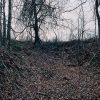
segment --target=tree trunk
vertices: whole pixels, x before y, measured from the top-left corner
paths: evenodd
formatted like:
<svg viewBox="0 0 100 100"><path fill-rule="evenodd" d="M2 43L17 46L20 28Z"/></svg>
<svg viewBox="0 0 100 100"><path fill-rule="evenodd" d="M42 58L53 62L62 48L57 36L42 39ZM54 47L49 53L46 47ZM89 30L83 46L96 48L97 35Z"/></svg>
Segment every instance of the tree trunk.
<svg viewBox="0 0 100 100"><path fill-rule="evenodd" d="M99 39L99 43L100 41L100 18L99 16L98 23L98 29Z"/></svg>
<svg viewBox="0 0 100 100"><path fill-rule="evenodd" d="M11 35L10 30L11 32L11 21L12 17L11 19L12 13L12 9L11 11L12 3L12 2L13 1L9 0L8 13L8 20L7 33L7 46L9 50L10 48Z"/></svg>
<svg viewBox="0 0 100 100"><path fill-rule="evenodd" d="M4 4L3 9L3 43L2 43L5 47L6 41L6 23L5 10L5 0L3 0L3 6Z"/></svg>
<svg viewBox="0 0 100 100"><path fill-rule="evenodd" d="M96 0L95 3L96 15L98 22L98 36L99 38L98 45L100 48L100 17L99 13L98 8L99 7L98 0Z"/></svg>
<svg viewBox="0 0 100 100"><path fill-rule="evenodd" d="M2 43L1 44L2 41L2 0L0 3L0 46Z"/></svg>
<svg viewBox="0 0 100 100"><path fill-rule="evenodd" d="M40 46L40 44L39 31L38 22L37 13L35 1L33 1L34 8L34 12L35 24L33 25L35 33L35 40L34 45L36 46Z"/></svg>
<svg viewBox="0 0 100 100"><path fill-rule="evenodd" d="M36 45L40 45L40 43L39 32L38 27L34 29L35 31L35 40L34 44Z"/></svg>
<svg viewBox="0 0 100 100"><path fill-rule="evenodd" d="M35 46L39 46L41 44L40 41L41 41L39 37L39 32L38 23L37 16L35 20L35 25L34 29L35 33L35 40L34 44Z"/></svg>

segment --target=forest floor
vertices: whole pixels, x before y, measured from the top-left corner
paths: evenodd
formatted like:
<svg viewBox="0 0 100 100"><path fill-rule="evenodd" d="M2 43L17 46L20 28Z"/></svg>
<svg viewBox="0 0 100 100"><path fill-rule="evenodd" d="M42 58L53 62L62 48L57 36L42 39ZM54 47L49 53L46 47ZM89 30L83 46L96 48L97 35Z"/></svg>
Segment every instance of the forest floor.
<svg viewBox="0 0 100 100"><path fill-rule="evenodd" d="M25 43L27 44L20 43L19 42L20 46L19 45L15 47L15 45L11 48L14 48L9 52L5 49L2 47L0 50L0 100L100 100L100 50L99 50L95 52L96 47L93 46L93 43L86 43L84 53L75 53L77 52L74 46L75 45L75 41L73 46L72 43L62 43L58 45L50 43L44 43L44 46L40 48L32 48L32 43Z"/></svg>

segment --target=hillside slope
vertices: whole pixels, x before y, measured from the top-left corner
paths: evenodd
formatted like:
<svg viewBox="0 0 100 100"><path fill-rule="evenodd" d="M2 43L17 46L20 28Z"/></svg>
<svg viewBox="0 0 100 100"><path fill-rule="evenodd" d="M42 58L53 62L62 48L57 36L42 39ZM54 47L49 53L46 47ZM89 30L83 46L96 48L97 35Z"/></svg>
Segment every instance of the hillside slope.
<svg viewBox="0 0 100 100"><path fill-rule="evenodd" d="M27 43L19 43L20 45L13 46L11 51L9 52L5 49L4 48L0 48L0 100L76 100L99 100L100 98L100 65L100 51L95 52L96 46L93 47L89 49L88 47L90 47L87 45L91 45L93 44L86 43L83 51L77 52L75 48L77 48L77 46L70 44L72 43L61 43L57 44L51 43L44 43L42 47L40 48L31 48L33 44ZM91 52L87 51L91 49Z"/></svg>

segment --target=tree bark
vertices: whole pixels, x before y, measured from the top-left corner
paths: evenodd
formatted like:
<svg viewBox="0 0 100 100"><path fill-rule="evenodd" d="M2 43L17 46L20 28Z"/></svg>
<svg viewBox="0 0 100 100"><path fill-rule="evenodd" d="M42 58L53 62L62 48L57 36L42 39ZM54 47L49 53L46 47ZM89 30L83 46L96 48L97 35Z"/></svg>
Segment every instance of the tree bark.
<svg viewBox="0 0 100 100"><path fill-rule="evenodd" d="M8 49L10 49L10 45L11 37L11 32L10 34L11 30L11 25L12 13L12 8L11 10L12 6L12 2L13 1L9 0L8 13L8 20L7 33L7 45Z"/></svg>
<svg viewBox="0 0 100 100"><path fill-rule="evenodd" d="M3 0L3 43L2 43L5 47L6 41L6 23L5 10L5 0Z"/></svg>
<svg viewBox="0 0 100 100"><path fill-rule="evenodd" d="M96 11L96 15L98 22L98 31L99 41L100 43L100 17L99 13L98 8L99 7L98 0L96 0L95 3Z"/></svg>
<svg viewBox="0 0 100 100"><path fill-rule="evenodd" d="M35 40L34 44L36 45L40 45L40 41L41 41L39 37L39 30L37 26L34 28L35 32Z"/></svg>
<svg viewBox="0 0 100 100"><path fill-rule="evenodd" d="M0 3L0 46L2 43L2 0Z"/></svg>
<svg viewBox="0 0 100 100"><path fill-rule="evenodd" d="M36 7L35 0L33 0L34 11L34 15L35 23L33 26L35 33L35 40L34 44L35 46L39 46L40 45L40 41L41 41L39 37L39 29L38 24L37 11Z"/></svg>

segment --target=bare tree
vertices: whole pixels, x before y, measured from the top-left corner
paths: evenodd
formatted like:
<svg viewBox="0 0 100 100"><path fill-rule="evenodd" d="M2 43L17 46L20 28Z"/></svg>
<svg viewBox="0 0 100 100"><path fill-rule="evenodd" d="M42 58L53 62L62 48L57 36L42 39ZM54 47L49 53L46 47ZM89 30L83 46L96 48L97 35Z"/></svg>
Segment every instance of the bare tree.
<svg viewBox="0 0 100 100"><path fill-rule="evenodd" d="M12 13L12 0L7 1L9 2L8 11L8 20L7 33L7 45L9 49L10 47L11 35L11 25Z"/></svg>
<svg viewBox="0 0 100 100"><path fill-rule="evenodd" d="M100 4L100 0L95 0L95 9L98 22L98 31L99 41L100 43L100 17L98 9Z"/></svg>
<svg viewBox="0 0 100 100"><path fill-rule="evenodd" d="M3 43L1 44L5 45L6 41L6 22L5 9L5 0L3 0Z"/></svg>
<svg viewBox="0 0 100 100"><path fill-rule="evenodd" d="M42 24L43 24L47 23L45 21L47 17L47 19L51 18L55 19L56 18L56 14L54 13L56 8L56 6L52 6L52 4L51 6L52 0L51 1L50 3L50 0L49 1L49 2L48 4L46 0L24 0L24 4L21 14L22 19L24 23L29 25L29 27L33 27L35 34L35 44L40 44L40 40L41 42L39 35L39 30Z"/></svg>
<svg viewBox="0 0 100 100"><path fill-rule="evenodd" d="M2 41L2 0L0 0L0 45Z"/></svg>

